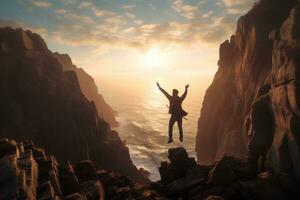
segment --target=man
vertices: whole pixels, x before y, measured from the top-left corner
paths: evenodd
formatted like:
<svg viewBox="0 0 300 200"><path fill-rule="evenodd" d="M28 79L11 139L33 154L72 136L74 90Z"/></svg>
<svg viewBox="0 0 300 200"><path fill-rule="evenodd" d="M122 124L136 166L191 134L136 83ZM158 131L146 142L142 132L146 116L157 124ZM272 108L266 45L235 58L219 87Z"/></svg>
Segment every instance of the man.
<svg viewBox="0 0 300 200"><path fill-rule="evenodd" d="M182 109L182 103L185 98L186 98L189 85L186 85L184 94L180 97L178 95L178 91L177 89L173 89L173 93L172 96L166 92L163 88L161 88L159 83L158 82L156 83L160 91L168 98L170 106L169 107L169 112L171 115L169 122L169 136L168 143L174 142L173 141L173 136L172 138L173 130L174 123L177 122L179 130L179 133L180 135L179 139L182 143L183 139L182 119L182 118L188 114L187 112Z"/></svg>

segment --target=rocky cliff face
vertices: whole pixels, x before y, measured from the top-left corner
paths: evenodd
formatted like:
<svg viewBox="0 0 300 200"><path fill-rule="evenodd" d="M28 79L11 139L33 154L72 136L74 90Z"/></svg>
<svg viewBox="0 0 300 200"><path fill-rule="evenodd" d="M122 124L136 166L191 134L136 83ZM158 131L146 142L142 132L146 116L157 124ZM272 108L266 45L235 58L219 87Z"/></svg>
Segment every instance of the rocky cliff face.
<svg viewBox="0 0 300 200"><path fill-rule="evenodd" d="M0 91L1 95L0 102L0 136L21 140L30 139L36 142L40 146L47 148L51 154L54 154L58 160L69 160L72 162L87 159L94 161L97 166L112 169L125 175L129 175L134 179L140 182L144 182L148 180L142 176L131 162L128 149L123 143L116 132L110 130L110 126L102 119L99 118L95 104L87 99L82 92L78 80L76 73L73 71L64 71L62 65L54 54L49 51L44 41L39 35L19 29L0 28Z"/></svg>
<svg viewBox="0 0 300 200"><path fill-rule="evenodd" d="M118 125L118 123L115 118L116 113L105 101L102 95L98 93L98 89L95 83L93 78L89 75L81 68L77 68L72 62L71 58L66 54L60 54L56 52L54 55L62 66L64 71L73 71L76 73L82 93L89 99L87 100L93 101L96 107L99 117L103 119L110 124L111 127L114 127Z"/></svg>
<svg viewBox="0 0 300 200"><path fill-rule="evenodd" d="M207 90L198 124L198 131L196 145L197 156L200 163L210 163L219 159L224 154L228 154L243 158L250 156L268 153L268 162L275 171L282 171L299 178L300 172L299 135L300 131L299 98L300 90L298 85L300 57L299 50L300 28L299 24L300 12L299 2L295 0L261 0L244 16L238 20L236 33L231 38L220 46L220 53L219 68L211 85ZM251 137L250 149L246 147Z"/></svg>

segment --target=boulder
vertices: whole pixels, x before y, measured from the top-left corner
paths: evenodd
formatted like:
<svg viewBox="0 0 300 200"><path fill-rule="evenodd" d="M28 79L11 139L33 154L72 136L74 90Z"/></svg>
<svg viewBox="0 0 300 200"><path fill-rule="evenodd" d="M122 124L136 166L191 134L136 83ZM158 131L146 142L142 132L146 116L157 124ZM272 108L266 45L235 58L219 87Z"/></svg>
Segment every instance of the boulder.
<svg viewBox="0 0 300 200"><path fill-rule="evenodd" d="M80 193L80 186L77 178L71 165L69 161L65 161L67 162L60 163L58 167L59 176L59 180L61 187L62 193L65 198L70 195L74 193Z"/></svg>
<svg viewBox="0 0 300 200"><path fill-rule="evenodd" d="M38 186L37 191L37 199L40 200L55 200L56 198L56 196L53 188L50 182L48 181L47 181L43 183Z"/></svg>
<svg viewBox="0 0 300 200"><path fill-rule="evenodd" d="M81 183L85 181L96 180L97 180L97 177L96 170L93 164L90 160L85 160L80 162L75 165L74 170L80 184Z"/></svg>
<svg viewBox="0 0 300 200"><path fill-rule="evenodd" d="M169 183L177 179L183 178L186 174L187 170L193 167L197 166L196 162L194 158L189 158L187 153L185 149L181 147L177 148L172 148L168 150L168 157L170 161L170 163L166 162L161 162L161 166L159 168L161 179L163 183Z"/></svg>
<svg viewBox="0 0 300 200"><path fill-rule="evenodd" d="M216 163L213 169L209 172L207 184L211 186L228 186L234 183L237 179L237 177L234 170L238 165L238 161L235 158L226 156Z"/></svg>
<svg viewBox="0 0 300 200"><path fill-rule="evenodd" d="M5 157L3 156L15 154L18 158L19 156L19 150L17 146L17 144L14 140L10 141L6 138L2 139L1 138L0 145L0 158Z"/></svg>
<svg viewBox="0 0 300 200"><path fill-rule="evenodd" d="M88 200L104 200L104 190L101 183L99 181L89 180L91 181L86 181L81 183L80 186L82 193L84 193L84 194Z"/></svg>

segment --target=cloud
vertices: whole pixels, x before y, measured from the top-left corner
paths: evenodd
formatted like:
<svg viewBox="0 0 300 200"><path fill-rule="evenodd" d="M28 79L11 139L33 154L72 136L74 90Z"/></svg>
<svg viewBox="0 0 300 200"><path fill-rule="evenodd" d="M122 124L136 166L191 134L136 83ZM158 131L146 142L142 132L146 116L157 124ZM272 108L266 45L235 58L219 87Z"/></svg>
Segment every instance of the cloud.
<svg viewBox="0 0 300 200"><path fill-rule="evenodd" d="M83 2L79 4L79 8L84 8L93 6L93 3L89 2Z"/></svg>
<svg viewBox="0 0 300 200"><path fill-rule="evenodd" d="M91 2L83 2L79 4L78 8L81 9L90 9L93 13L95 16L100 17L106 17L117 16L117 14L113 12L103 9Z"/></svg>
<svg viewBox="0 0 300 200"><path fill-rule="evenodd" d="M38 30L48 37L47 39L61 44L81 46L86 45L97 48L132 48L144 51L154 45L158 45L164 47L189 47L204 43L217 45L233 33L237 16L244 6L250 5L252 0L245 1L245 0L238 1L228 0L214 0L213 5L218 7L219 11L205 9L205 6L199 6L208 2L205 0L198 0L198 4L188 4L186 0L173 0L170 9L173 9L185 18L185 20L179 21L168 21L161 23L136 16L133 10L127 10L136 7L136 5L122 5L123 12L104 9L97 4L92 2L82 1L75 4L63 4L64 6L51 8L54 14L46 19L55 22L55 27L40 29L37 27L32 27L36 30ZM64 0L58 0L64 3Z"/></svg>
<svg viewBox="0 0 300 200"><path fill-rule="evenodd" d="M65 17L72 20L75 20L81 23L89 24L93 24L94 22L92 18L88 16L79 14L72 13L68 13L64 15L66 16Z"/></svg>
<svg viewBox="0 0 300 200"><path fill-rule="evenodd" d="M63 14L67 13L67 10L65 9L56 9L54 12L58 14Z"/></svg>
<svg viewBox="0 0 300 200"><path fill-rule="evenodd" d="M172 8L183 16L188 19L192 19L194 18L196 13L198 9L198 5L190 5L185 3L184 0L174 0L172 6Z"/></svg>
<svg viewBox="0 0 300 200"><path fill-rule="evenodd" d="M32 5L36 7L43 8L48 8L52 6L52 3L51 3L47 1L33 0L31 1L31 5Z"/></svg>
<svg viewBox="0 0 300 200"><path fill-rule="evenodd" d="M125 14L128 18L133 19L137 18L136 17L133 13L126 12Z"/></svg>
<svg viewBox="0 0 300 200"><path fill-rule="evenodd" d="M232 6L237 5L241 6L245 5L249 5L250 2L251 4L251 0L222 0L225 5L228 6Z"/></svg>
<svg viewBox="0 0 300 200"><path fill-rule="evenodd" d="M134 23L138 25L144 24L143 23L143 21L141 20L134 20Z"/></svg>
<svg viewBox="0 0 300 200"><path fill-rule="evenodd" d="M125 9L131 9L136 7L136 5L134 4L130 4L132 5L123 5L122 7Z"/></svg>

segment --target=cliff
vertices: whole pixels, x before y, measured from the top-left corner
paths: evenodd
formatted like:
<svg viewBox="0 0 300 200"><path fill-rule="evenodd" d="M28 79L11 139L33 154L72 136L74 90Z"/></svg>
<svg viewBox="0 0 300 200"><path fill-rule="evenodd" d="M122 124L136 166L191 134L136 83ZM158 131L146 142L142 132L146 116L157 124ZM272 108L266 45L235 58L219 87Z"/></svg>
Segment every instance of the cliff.
<svg viewBox="0 0 300 200"><path fill-rule="evenodd" d="M99 117L94 103L88 100L84 95L81 90L76 73L73 71L64 71L62 65L57 58L47 47L45 42L40 36L29 31L23 31L22 29L0 28L0 91L1 95L0 102L0 137L12 138L18 140L33 140L37 145L45 147L50 153L56 156L58 160L69 160L73 162L86 159L92 160L97 166L108 169L112 169L125 175L129 175L135 180L141 182L148 182L147 178L143 177L139 172L130 159L128 148L123 143L116 132L111 131L109 124Z"/></svg>
<svg viewBox="0 0 300 200"><path fill-rule="evenodd" d="M60 54L56 52L55 51L54 55L62 66L64 71L73 71L76 73L82 93L86 96L88 100L93 101L96 107L99 117L103 119L110 124L111 127L115 127L119 125L115 118L116 113L105 101L102 95L98 93L98 89L94 81L94 79L81 68L77 68L72 62L71 58L66 54Z"/></svg>
<svg viewBox="0 0 300 200"><path fill-rule="evenodd" d="M299 96L300 92L298 80L299 76L299 50L300 28L299 24L300 16L299 2L295 0L261 0L245 15L238 20L236 33L230 39L221 44L220 51L219 68L210 87L207 89L198 123L198 131L196 145L197 156L199 163L211 163L220 159L222 155L227 154L244 159L267 155L266 163L273 171L286 173L300 180L299 127L300 122L299 113Z"/></svg>

